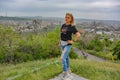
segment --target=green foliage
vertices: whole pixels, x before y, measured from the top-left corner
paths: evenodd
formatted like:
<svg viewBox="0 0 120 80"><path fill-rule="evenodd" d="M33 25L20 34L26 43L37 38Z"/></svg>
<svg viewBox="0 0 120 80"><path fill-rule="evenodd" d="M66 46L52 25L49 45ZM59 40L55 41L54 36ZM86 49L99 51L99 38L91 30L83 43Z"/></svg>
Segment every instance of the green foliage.
<svg viewBox="0 0 120 80"><path fill-rule="evenodd" d="M120 41L119 41L116 46L115 46L113 50L114 50L113 55L116 55L118 57L116 58L120 60Z"/></svg>
<svg viewBox="0 0 120 80"><path fill-rule="evenodd" d="M17 44L18 44L17 40L19 40L19 36L17 32L16 33L12 27L4 27L0 26L0 46L1 44L0 49L0 54L2 55L0 55L2 59L1 58L0 62L11 62L13 60L13 56L15 51L18 46Z"/></svg>
<svg viewBox="0 0 120 80"><path fill-rule="evenodd" d="M73 59L77 59L78 57L78 56L73 50L72 48L69 54L70 58Z"/></svg>
<svg viewBox="0 0 120 80"><path fill-rule="evenodd" d="M40 35L42 34L34 35L36 34L31 34L23 38L19 41L19 46L17 50L19 52L21 52L25 54L30 54L34 57L33 58L37 60L38 59L44 59L49 58L56 57L60 55L60 48L58 46L58 44L57 44L60 38L59 39L60 35L59 37L59 30L58 32L59 28L54 29L56 30L50 32L46 34Z"/></svg>
<svg viewBox="0 0 120 80"><path fill-rule="evenodd" d="M103 43L97 38L94 39L88 44L87 49L92 50L98 51L102 51L103 49Z"/></svg>
<svg viewBox="0 0 120 80"><path fill-rule="evenodd" d="M61 55L61 49L58 45L58 43L60 39L60 29L61 28L57 27L52 31L47 33L46 32L42 34L41 33L37 34L31 33L24 33L20 34L14 31L14 29L10 27L2 27L1 25L0 30L0 46L1 44L0 49L0 62L25 62L31 60L45 59L50 58L57 57ZM77 56L72 50L70 55L72 58L76 58Z"/></svg>
<svg viewBox="0 0 120 80"><path fill-rule="evenodd" d="M19 53L15 53L14 56L14 60L12 61L17 62L24 62L33 60L33 58L32 54L21 53L17 52Z"/></svg>
<svg viewBox="0 0 120 80"><path fill-rule="evenodd" d="M0 49L0 61L3 60L4 56L2 51Z"/></svg>
<svg viewBox="0 0 120 80"><path fill-rule="evenodd" d="M106 36L108 35L103 35L106 37L102 37L102 40L100 35L96 35L94 39L90 40L89 44L88 42L87 45L84 45L84 42L82 42L82 39L78 41L75 45L75 46L84 51L87 51L89 53L103 58L111 60L112 58L112 54L114 51L113 47L114 49L118 43L119 39L117 39L113 41L109 40L110 39ZM115 57L116 59L116 54Z"/></svg>
<svg viewBox="0 0 120 80"><path fill-rule="evenodd" d="M103 44L107 47L109 47L112 43L112 41L111 41L107 38L106 37L103 41Z"/></svg>
<svg viewBox="0 0 120 80"><path fill-rule="evenodd" d="M77 41L78 42L74 44L77 48L81 49L81 50L85 48L83 45L84 43L83 44L81 39Z"/></svg>

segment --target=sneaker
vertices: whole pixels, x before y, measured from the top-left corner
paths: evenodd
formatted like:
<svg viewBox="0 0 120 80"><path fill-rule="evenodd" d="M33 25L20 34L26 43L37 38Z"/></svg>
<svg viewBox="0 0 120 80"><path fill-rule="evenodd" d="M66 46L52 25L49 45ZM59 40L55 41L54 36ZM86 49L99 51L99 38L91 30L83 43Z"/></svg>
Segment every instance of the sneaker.
<svg viewBox="0 0 120 80"><path fill-rule="evenodd" d="M73 78L73 76L67 72L64 72L63 74L63 78L61 79L66 80L72 80Z"/></svg>
<svg viewBox="0 0 120 80"><path fill-rule="evenodd" d="M67 72L63 72L63 77L66 77L68 73Z"/></svg>
<svg viewBox="0 0 120 80"><path fill-rule="evenodd" d="M68 72L63 72L63 76L62 79L65 80L68 78Z"/></svg>
<svg viewBox="0 0 120 80"><path fill-rule="evenodd" d="M71 69L68 69L68 73L71 74L72 73Z"/></svg>

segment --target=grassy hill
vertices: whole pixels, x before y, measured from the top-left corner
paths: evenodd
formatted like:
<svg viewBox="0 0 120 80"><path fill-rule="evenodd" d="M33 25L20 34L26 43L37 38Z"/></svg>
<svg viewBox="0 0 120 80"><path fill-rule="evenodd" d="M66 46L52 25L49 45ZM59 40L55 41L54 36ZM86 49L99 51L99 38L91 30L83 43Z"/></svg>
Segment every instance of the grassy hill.
<svg viewBox="0 0 120 80"><path fill-rule="evenodd" d="M56 76L60 73L62 72L62 67L61 63L57 58L53 58L53 57L57 57L61 55L60 48L58 47L59 35L60 31L58 26L55 30L49 33L43 34L28 34L30 35L19 34L12 30L12 28L3 28L1 25L0 30L0 41L1 39L0 48L0 80L47 80ZM71 66L72 72L76 73L78 75L82 76L91 80L120 80L120 75L119 77L120 71L120 65L119 63L107 62L97 62L86 60L81 58L79 59L71 59ZM94 46L101 50L101 46L97 46L96 44L92 44L92 46ZM75 57L75 55L73 51L72 57ZM9 63L18 63L16 64L7 64ZM78 44L79 46L81 45L79 44Z"/></svg>
<svg viewBox="0 0 120 80"><path fill-rule="evenodd" d="M60 60L56 58L52 58L52 59L41 60L33 61L26 62L17 64L16 65L10 64L0 64L0 80L47 80L54 77L55 76L62 72L62 66ZM111 62L96 62L83 59L71 59L71 66L72 72L73 72L79 75L87 78L91 80L120 80L120 75L119 77L120 71L120 64Z"/></svg>

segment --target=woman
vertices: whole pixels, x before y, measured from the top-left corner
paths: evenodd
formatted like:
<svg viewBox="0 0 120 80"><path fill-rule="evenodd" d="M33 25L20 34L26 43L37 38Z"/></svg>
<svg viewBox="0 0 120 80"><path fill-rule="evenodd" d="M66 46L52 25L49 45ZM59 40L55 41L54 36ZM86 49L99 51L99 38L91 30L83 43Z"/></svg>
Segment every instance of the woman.
<svg viewBox="0 0 120 80"><path fill-rule="evenodd" d="M68 73L69 75L70 72L70 66L69 57L68 57L72 44L77 41L80 37L80 34L77 30L74 24L74 18L72 14L70 13L66 13L65 20L65 24L62 25L61 30L61 39L60 43L62 50L61 58L63 66L64 76L62 77L66 77ZM72 34L75 34L75 39L72 39Z"/></svg>

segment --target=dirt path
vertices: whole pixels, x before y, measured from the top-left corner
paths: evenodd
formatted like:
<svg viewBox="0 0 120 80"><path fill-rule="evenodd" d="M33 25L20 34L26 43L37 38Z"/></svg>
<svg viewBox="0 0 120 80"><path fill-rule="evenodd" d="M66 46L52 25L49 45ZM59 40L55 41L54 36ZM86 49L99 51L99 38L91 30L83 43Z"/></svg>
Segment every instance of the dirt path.
<svg viewBox="0 0 120 80"><path fill-rule="evenodd" d="M85 53L86 56L87 54L87 59L90 60L92 60L100 62L105 62L106 60L102 58L100 58L96 56L83 52ZM79 48L73 47L75 53L77 53L80 57L82 55L83 56L82 52L80 51L82 50L77 49Z"/></svg>

